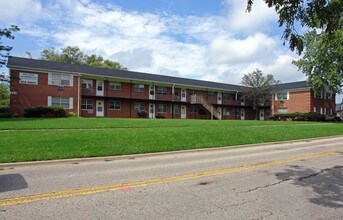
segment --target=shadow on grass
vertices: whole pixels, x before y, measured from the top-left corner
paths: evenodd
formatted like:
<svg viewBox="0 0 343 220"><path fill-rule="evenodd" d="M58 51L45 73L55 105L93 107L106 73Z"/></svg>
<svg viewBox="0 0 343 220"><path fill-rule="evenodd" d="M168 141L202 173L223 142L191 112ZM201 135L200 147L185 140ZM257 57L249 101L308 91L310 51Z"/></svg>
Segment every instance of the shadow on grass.
<svg viewBox="0 0 343 220"><path fill-rule="evenodd" d="M0 192L4 192L17 190L24 189L28 187L28 185L25 179L22 175L18 174L6 174L4 175L0 175Z"/></svg>
<svg viewBox="0 0 343 220"><path fill-rule="evenodd" d="M291 166L283 172L276 173L276 177L280 180L295 180L291 182L296 186L312 188L313 192L317 194L314 198L308 198L309 202L322 206L326 207L335 208L343 208L343 166L335 166L331 168L320 170L315 170L307 168L305 169L299 166Z"/></svg>

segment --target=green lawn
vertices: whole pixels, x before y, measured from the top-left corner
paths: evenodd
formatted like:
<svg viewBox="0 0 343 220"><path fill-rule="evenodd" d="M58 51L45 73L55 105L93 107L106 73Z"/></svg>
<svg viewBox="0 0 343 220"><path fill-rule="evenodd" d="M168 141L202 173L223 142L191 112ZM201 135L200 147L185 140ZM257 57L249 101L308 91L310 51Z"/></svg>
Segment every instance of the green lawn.
<svg viewBox="0 0 343 220"><path fill-rule="evenodd" d="M18 119L0 119L0 162L10 162L44 160L67 158L89 157L102 156L131 154L189 149L259 143L317 137L343 134L343 124L337 123L293 122L258 121L242 121L178 120L170 120L162 119L158 120L138 119L79 118L39 119L31 119L22 118Z"/></svg>

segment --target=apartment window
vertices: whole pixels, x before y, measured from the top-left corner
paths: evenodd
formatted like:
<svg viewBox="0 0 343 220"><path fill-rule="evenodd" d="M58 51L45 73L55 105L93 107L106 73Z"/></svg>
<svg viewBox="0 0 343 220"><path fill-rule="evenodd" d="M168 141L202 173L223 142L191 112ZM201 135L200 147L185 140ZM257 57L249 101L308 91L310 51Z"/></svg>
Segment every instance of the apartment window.
<svg viewBox="0 0 343 220"><path fill-rule="evenodd" d="M67 86L72 86L72 75L67 75L61 74L49 73L48 77L48 81L50 85Z"/></svg>
<svg viewBox="0 0 343 220"><path fill-rule="evenodd" d="M277 111L280 115L281 114L288 113L288 109L286 108L278 108Z"/></svg>
<svg viewBox="0 0 343 220"><path fill-rule="evenodd" d="M326 115L330 115L331 117L332 113L332 109L330 108L326 108Z"/></svg>
<svg viewBox="0 0 343 220"><path fill-rule="evenodd" d="M144 86L145 88L144 84L135 84L134 87L134 91L137 92L144 92Z"/></svg>
<svg viewBox="0 0 343 220"><path fill-rule="evenodd" d="M288 92L279 92L277 93L276 94L276 100L288 100Z"/></svg>
<svg viewBox="0 0 343 220"><path fill-rule="evenodd" d="M86 110L92 110L93 108L93 100L89 99L82 99L81 104L81 109Z"/></svg>
<svg viewBox="0 0 343 220"><path fill-rule="evenodd" d="M109 86L110 90L121 90L121 83L117 82L110 82ZM144 92L144 89L143 90Z"/></svg>
<svg viewBox="0 0 343 220"><path fill-rule="evenodd" d="M135 102L134 105L134 109L138 111L144 111L145 110L145 106L143 102Z"/></svg>
<svg viewBox="0 0 343 220"><path fill-rule="evenodd" d="M211 91L209 91L208 94L208 98L212 99L215 98L216 93Z"/></svg>
<svg viewBox="0 0 343 220"><path fill-rule="evenodd" d="M192 105L191 107L190 105L190 112L192 113L196 113L197 111L196 106Z"/></svg>
<svg viewBox="0 0 343 220"><path fill-rule="evenodd" d="M158 107L157 112L160 113L166 113L167 111L167 105L165 104L158 104Z"/></svg>
<svg viewBox="0 0 343 220"><path fill-rule="evenodd" d="M51 105L49 106L55 106L64 107L66 109L70 109L72 108L70 104L70 100L72 100L72 98L55 97L54 97L51 97Z"/></svg>
<svg viewBox="0 0 343 220"><path fill-rule="evenodd" d="M93 89L93 80L88 80L82 79L82 88L85 89Z"/></svg>
<svg viewBox="0 0 343 220"><path fill-rule="evenodd" d="M314 112L321 113L321 108L315 107L314 108Z"/></svg>
<svg viewBox="0 0 343 220"><path fill-rule="evenodd" d="M196 94L195 90L189 90L189 94L192 95Z"/></svg>
<svg viewBox="0 0 343 220"><path fill-rule="evenodd" d="M223 110L223 115L225 116L229 116L230 114L229 108L228 107L224 107Z"/></svg>
<svg viewBox="0 0 343 220"><path fill-rule="evenodd" d="M179 114L179 106L175 105L174 106L174 114Z"/></svg>
<svg viewBox="0 0 343 220"><path fill-rule="evenodd" d="M159 86L158 88L157 86L157 94L160 95L166 95L167 93L167 89L168 88Z"/></svg>
<svg viewBox="0 0 343 220"><path fill-rule="evenodd" d="M229 100L229 96L231 96L227 93L223 93L223 100Z"/></svg>
<svg viewBox="0 0 343 220"><path fill-rule="evenodd" d="M121 110L121 102L119 101L110 100L109 103L109 109L112 110Z"/></svg>
<svg viewBox="0 0 343 220"><path fill-rule="evenodd" d="M330 92L325 92L325 99L332 99L332 93Z"/></svg>
<svg viewBox="0 0 343 220"><path fill-rule="evenodd" d="M323 93L321 92L315 92L314 95L315 98L323 98Z"/></svg>
<svg viewBox="0 0 343 220"><path fill-rule="evenodd" d="M174 96L179 96L179 91L175 89L174 92ZM172 96L173 94L172 93L172 89L170 93Z"/></svg>

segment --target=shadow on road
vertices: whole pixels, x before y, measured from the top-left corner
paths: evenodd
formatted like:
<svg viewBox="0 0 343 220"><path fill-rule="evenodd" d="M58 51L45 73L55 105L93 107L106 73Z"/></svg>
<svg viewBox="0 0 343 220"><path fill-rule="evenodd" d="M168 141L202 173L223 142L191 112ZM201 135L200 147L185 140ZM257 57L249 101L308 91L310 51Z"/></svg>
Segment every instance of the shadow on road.
<svg viewBox="0 0 343 220"><path fill-rule="evenodd" d="M276 177L280 180L294 180L291 182L295 185L303 187L310 187L317 195L313 198L307 198L312 203L326 207L339 208L343 208L343 166L335 166L331 168L320 170L315 170L307 168L305 169L299 166L288 166L291 167L283 172L276 173Z"/></svg>
<svg viewBox="0 0 343 220"><path fill-rule="evenodd" d="M0 192L12 191L17 190L23 189L28 187L28 185L26 181L22 175L18 174L6 174L4 175L0 175Z"/></svg>

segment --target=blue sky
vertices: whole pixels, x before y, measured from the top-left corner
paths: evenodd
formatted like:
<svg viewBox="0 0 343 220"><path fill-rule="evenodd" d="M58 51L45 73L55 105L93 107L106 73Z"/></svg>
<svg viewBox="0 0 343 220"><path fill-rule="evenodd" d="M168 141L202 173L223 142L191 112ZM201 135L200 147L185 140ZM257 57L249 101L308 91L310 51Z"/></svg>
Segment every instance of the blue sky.
<svg viewBox="0 0 343 220"><path fill-rule="evenodd" d="M10 55L27 57L26 52L30 52L34 58L40 58L40 52L44 49L51 47L58 49L68 46L78 46L87 53L95 53L109 59L117 60L130 70L221 82L239 84L243 75L253 71L258 68L266 74L271 74L283 82L306 80L305 76L292 65L291 61L299 58L297 54L288 50L281 38L282 30L278 27L276 14L273 9L269 9L262 0L256 0L251 14L245 12L246 0L114 0L110 1L102 0L93 1L87 0L12 0L10 1L0 1L0 26L5 27L15 23L21 28L14 41L6 42L14 47ZM8 71L3 67L1 71Z"/></svg>

